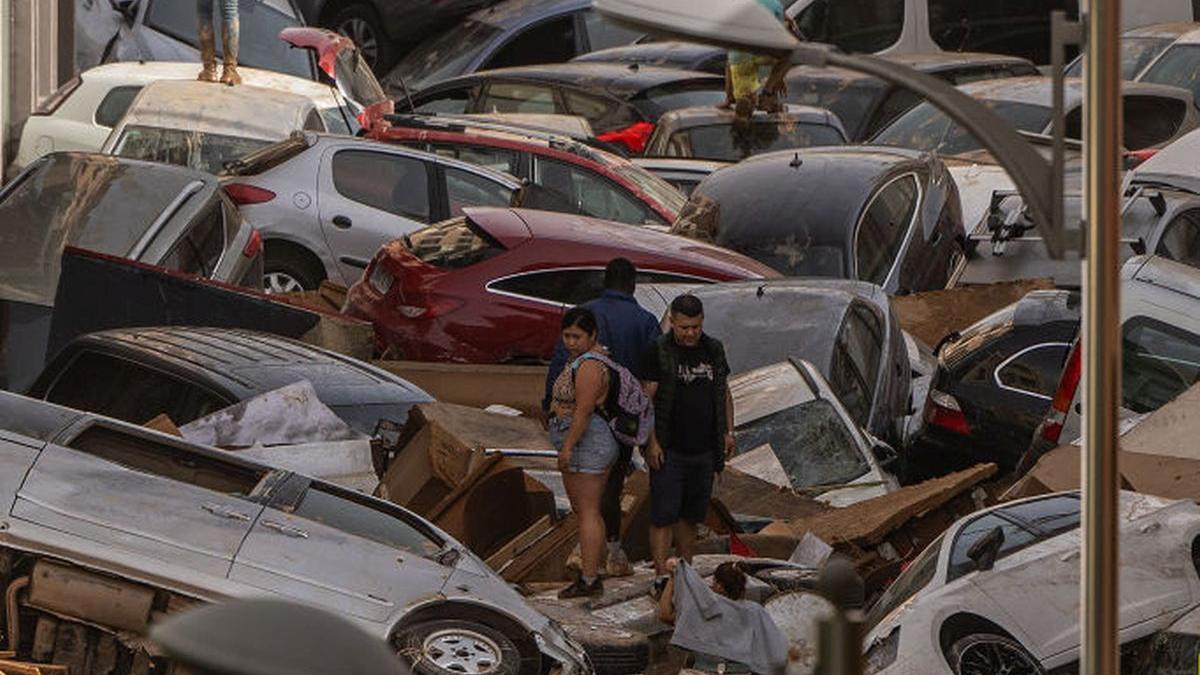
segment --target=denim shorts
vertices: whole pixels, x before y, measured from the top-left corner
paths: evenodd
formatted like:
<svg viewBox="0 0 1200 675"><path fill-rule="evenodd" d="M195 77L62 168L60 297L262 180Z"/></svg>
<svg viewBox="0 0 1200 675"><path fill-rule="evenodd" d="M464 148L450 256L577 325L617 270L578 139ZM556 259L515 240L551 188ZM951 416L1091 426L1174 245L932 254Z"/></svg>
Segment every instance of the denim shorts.
<svg viewBox="0 0 1200 675"><path fill-rule="evenodd" d="M605 474L616 461L619 451L618 445L607 423L598 415L592 414L587 429L574 447L567 469L572 472L594 474ZM552 442L556 449L561 450L572 421L570 416L552 418L549 423L549 434Z"/></svg>

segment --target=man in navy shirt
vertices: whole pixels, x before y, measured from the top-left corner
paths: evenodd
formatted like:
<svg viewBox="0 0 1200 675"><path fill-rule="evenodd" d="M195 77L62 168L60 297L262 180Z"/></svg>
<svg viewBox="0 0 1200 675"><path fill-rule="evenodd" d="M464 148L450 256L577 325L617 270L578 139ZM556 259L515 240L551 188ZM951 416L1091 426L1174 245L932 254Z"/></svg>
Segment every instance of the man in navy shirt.
<svg viewBox="0 0 1200 675"><path fill-rule="evenodd" d="M606 265L604 280L605 289L600 297L585 304L586 308L593 312L597 319L599 343L606 348L610 357L617 363L636 374L643 354L662 332L658 320L639 305L633 295L636 285L636 269L630 261L624 258L615 258ZM624 576L633 572L620 545L620 529L621 521L620 500L632 453L631 446L620 445L620 453L617 461L610 471L602 501L602 514L605 522L608 545L607 573L611 576ZM567 353L560 338L557 342L547 377L543 408L548 409L551 389L555 380L567 365Z"/></svg>

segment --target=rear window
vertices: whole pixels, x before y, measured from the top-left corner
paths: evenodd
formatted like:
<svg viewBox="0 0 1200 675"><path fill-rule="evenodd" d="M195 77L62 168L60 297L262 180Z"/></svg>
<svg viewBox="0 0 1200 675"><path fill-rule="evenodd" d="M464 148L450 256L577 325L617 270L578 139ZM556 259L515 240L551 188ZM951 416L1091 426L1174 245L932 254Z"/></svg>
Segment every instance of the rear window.
<svg viewBox="0 0 1200 675"><path fill-rule="evenodd" d="M503 252L503 246L475 224L470 218L462 217L441 222L406 235L403 239L404 244L411 254L427 264L443 268L463 268L479 263Z"/></svg>
<svg viewBox="0 0 1200 675"><path fill-rule="evenodd" d="M781 122L777 123L756 123L744 131L730 124L717 124L695 127L673 134L666 145L665 155L671 157L694 158L715 161L736 162L758 154L779 150L826 145L840 145L846 141L837 129L828 125Z"/></svg>
<svg viewBox="0 0 1200 675"><path fill-rule="evenodd" d="M271 141L203 132L134 125L125 127L115 147L114 154L121 157L166 163L182 166L218 175L224 168L225 164L269 145Z"/></svg>
<svg viewBox="0 0 1200 675"><path fill-rule="evenodd" d="M209 277L214 273L225 249L225 215L222 201L214 198L199 217L194 220L192 224L162 261L163 266L186 273Z"/></svg>
<svg viewBox="0 0 1200 675"><path fill-rule="evenodd" d="M799 77L787 80L787 98L789 102L829 109L837 115L849 133L856 138L869 133L866 128L867 116L888 88L879 80L810 78Z"/></svg>
<svg viewBox="0 0 1200 675"><path fill-rule="evenodd" d="M1123 143L1128 150L1138 150L1165 144L1178 132L1187 112L1187 104L1182 100L1156 96L1133 96L1125 96L1123 102Z"/></svg>
<svg viewBox="0 0 1200 675"><path fill-rule="evenodd" d="M307 150L311 145L309 137L302 133L297 132L292 134L289 138L251 153L229 163L225 168L224 175L237 176L250 176L259 175L285 163Z"/></svg>
<svg viewBox="0 0 1200 675"><path fill-rule="evenodd" d="M94 121L98 125L111 128L123 117L134 99L141 90L142 86L119 86L112 89L108 92L97 107L94 117Z"/></svg>
<svg viewBox="0 0 1200 675"><path fill-rule="evenodd" d="M871 143L951 154L967 153L978 150L982 147L975 137L930 103L922 103L897 119L878 133ZM1052 111L1048 106L1007 101L981 100L980 102L1018 130L1033 133L1042 133L1050 123Z"/></svg>
<svg viewBox="0 0 1200 675"><path fill-rule="evenodd" d="M687 107L714 106L722 103L725 99L724 85L719 82L682 82L649 89L633 102L646 117L653 120L668 111Z"/></svg>

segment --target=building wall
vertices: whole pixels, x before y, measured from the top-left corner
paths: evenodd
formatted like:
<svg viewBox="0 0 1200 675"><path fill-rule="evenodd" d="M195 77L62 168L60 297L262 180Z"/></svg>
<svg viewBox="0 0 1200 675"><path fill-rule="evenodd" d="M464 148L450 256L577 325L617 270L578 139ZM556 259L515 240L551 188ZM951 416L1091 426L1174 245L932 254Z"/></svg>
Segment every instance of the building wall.
<svg viewBox="0 0 1200 675"><path fill-rule="evenodd" d="M22 123L37 104L55 91L59 85L74 75L74 0L0 0L0 112L0 155L6 168L14 157Z"/></svg>

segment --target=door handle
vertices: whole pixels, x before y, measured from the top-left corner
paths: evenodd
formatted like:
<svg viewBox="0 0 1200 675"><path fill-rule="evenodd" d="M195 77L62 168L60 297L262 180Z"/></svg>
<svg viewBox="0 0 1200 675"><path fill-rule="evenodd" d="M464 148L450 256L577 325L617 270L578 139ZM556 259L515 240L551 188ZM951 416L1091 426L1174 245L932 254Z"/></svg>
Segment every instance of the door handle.
<svg viewBox="0 0 1200 675"><path fill-rule="evenodd" d="M343 215L337 215L332 220L333 225L341 229L348 229L352 227L352 221L350 218Z"/></svg>
<svg viewBox="0 0 1200 675"><path fill-rule="evenodd" d="M309 536L306 531L271 520L264 520L260 523L265 527L276 531L287 536L298 538L307 539Z"/></svg>
<svg viewBox="0 0 1200 675"><path fill-rule="evenodd" d="M241 513L230 508L209 502L201 505L202 510L219 517L244 522L249 522L251 517L247 514Z"/></svg>

